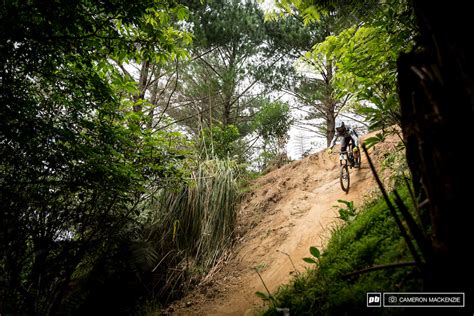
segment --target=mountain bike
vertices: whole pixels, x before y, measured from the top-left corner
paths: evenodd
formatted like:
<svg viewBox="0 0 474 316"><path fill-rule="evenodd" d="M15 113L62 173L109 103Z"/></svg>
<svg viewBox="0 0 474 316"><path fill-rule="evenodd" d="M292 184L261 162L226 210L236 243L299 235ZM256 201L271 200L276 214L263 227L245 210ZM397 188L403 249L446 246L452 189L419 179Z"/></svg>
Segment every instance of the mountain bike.
<svg viewBox="0 0 474 316"><path fill-rule="evenodd" d="M354 163L358 163L358 168L360 168L361 156L359 152L359 154L356 160L354 160L354 156L352 150L352 144L349 144L346 151L340 151L340 182L342 190L348 193L350 185L350 179L349 168L354 168Z"/></svg>

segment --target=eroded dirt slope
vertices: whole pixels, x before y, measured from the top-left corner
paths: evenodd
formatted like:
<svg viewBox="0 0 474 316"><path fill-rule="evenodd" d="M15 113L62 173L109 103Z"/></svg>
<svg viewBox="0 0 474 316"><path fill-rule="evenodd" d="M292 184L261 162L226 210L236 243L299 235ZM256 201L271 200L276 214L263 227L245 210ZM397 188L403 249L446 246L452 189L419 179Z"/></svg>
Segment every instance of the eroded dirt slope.
<svg viewBox="0 0 474 316"><path fill-rule="evenodd" d="M241 205L238 217L238 239L228 260L218 266L219 270L213 273L204 284L195 291L168 309L167 315L253 315L265 304L255 295L255 291L267 292L255 269L259 270L267 288L273 293L280 285L288 282L296 270L302 272L307 264L301 258L309 256L309 246L315 246L322 249L330 236L332 226L338 224L336 204L338 199L353 201L356 206L361 205L364 199L378 190L365 157L362 160L362 169L351 169L351 185L348 195L340 189L338 155L320 152L271 172L257 180ZM393 150L398 140L394 137L371 150L371 156L376 162L381 161L384 155Z"/></svg>

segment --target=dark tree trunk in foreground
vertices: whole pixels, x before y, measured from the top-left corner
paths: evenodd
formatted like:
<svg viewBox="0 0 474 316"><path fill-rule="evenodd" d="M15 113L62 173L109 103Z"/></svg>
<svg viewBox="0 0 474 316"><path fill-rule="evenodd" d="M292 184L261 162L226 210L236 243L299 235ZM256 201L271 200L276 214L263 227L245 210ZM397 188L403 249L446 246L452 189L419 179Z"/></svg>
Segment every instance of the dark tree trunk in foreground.
<svg viewBox="0 0 474 316"><path fill-rule="evenodd" d="M426 208L431 220L432 228L431 239L433 258L428 258L424 273L426 291L453 291L466 292L467 309L462 310L472 312L474 263L471 255L474 226L472 219L472 170L474 166L474 160L469 153L472 149L474 137L472 123L472 117L474 101L474 71L473 64L474 54L470 36L465 33L473 30L468 2L461 2L452 7L445 3L440 2L414 1L414 7L421 35L417 42L420 48L415 52L401 56L398 62L399 80L403 132L407 145L407 157L416 187L429 201Z"/></svg>

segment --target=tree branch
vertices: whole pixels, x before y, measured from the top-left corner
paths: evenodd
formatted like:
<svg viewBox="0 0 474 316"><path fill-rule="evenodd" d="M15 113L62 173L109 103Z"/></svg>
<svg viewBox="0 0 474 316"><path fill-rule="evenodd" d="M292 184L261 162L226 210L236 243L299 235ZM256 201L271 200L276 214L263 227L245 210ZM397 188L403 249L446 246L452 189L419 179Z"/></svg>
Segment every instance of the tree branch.
<svg viewBox="0 0 474 316"><path fill-rule="evenodd" d="M359 270L343 275L344 278L346 278L357 275L370 272L389 268L393 268L411 266L416 266L416 262L414 261L411 261L407 262L401 262L389 264L381 265L375 265L371 267Z"/></svg>

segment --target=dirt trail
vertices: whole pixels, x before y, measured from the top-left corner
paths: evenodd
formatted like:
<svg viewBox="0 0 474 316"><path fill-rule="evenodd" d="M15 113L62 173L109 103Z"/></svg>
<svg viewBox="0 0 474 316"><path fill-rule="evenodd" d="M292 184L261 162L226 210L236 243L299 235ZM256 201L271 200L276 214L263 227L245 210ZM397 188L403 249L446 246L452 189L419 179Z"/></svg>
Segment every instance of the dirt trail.
<svg viewBox="0 0 474 316"><path fill-rule="evenodd" d="M301 258L309 256L309 246L315 246L322 249L330 236L331 227L337 223L337 209L333 207L339 199L354 201L356 207L360 205L366 196L377 190L376 185L364 156L362 160L362 168L350 170L351 182L349 193L345 193L341 190L339 179L338 154L318 153L275 170L257 180L254 184L253 189L242 203L238 217L238 230L239 238L230 259L221 266L221 270L213 275L211 281L201 287L168 309L168 315L254 315L264 304L254 293L258 291L266 293L266 289L255 271L257 267L267 287L272 293L282 284L287 283L294 274L293 262L298 271L303 272L307 264ZM387 152L392 149L397 140L393 140L374 149L370 156L378 160Z"/></svg>

